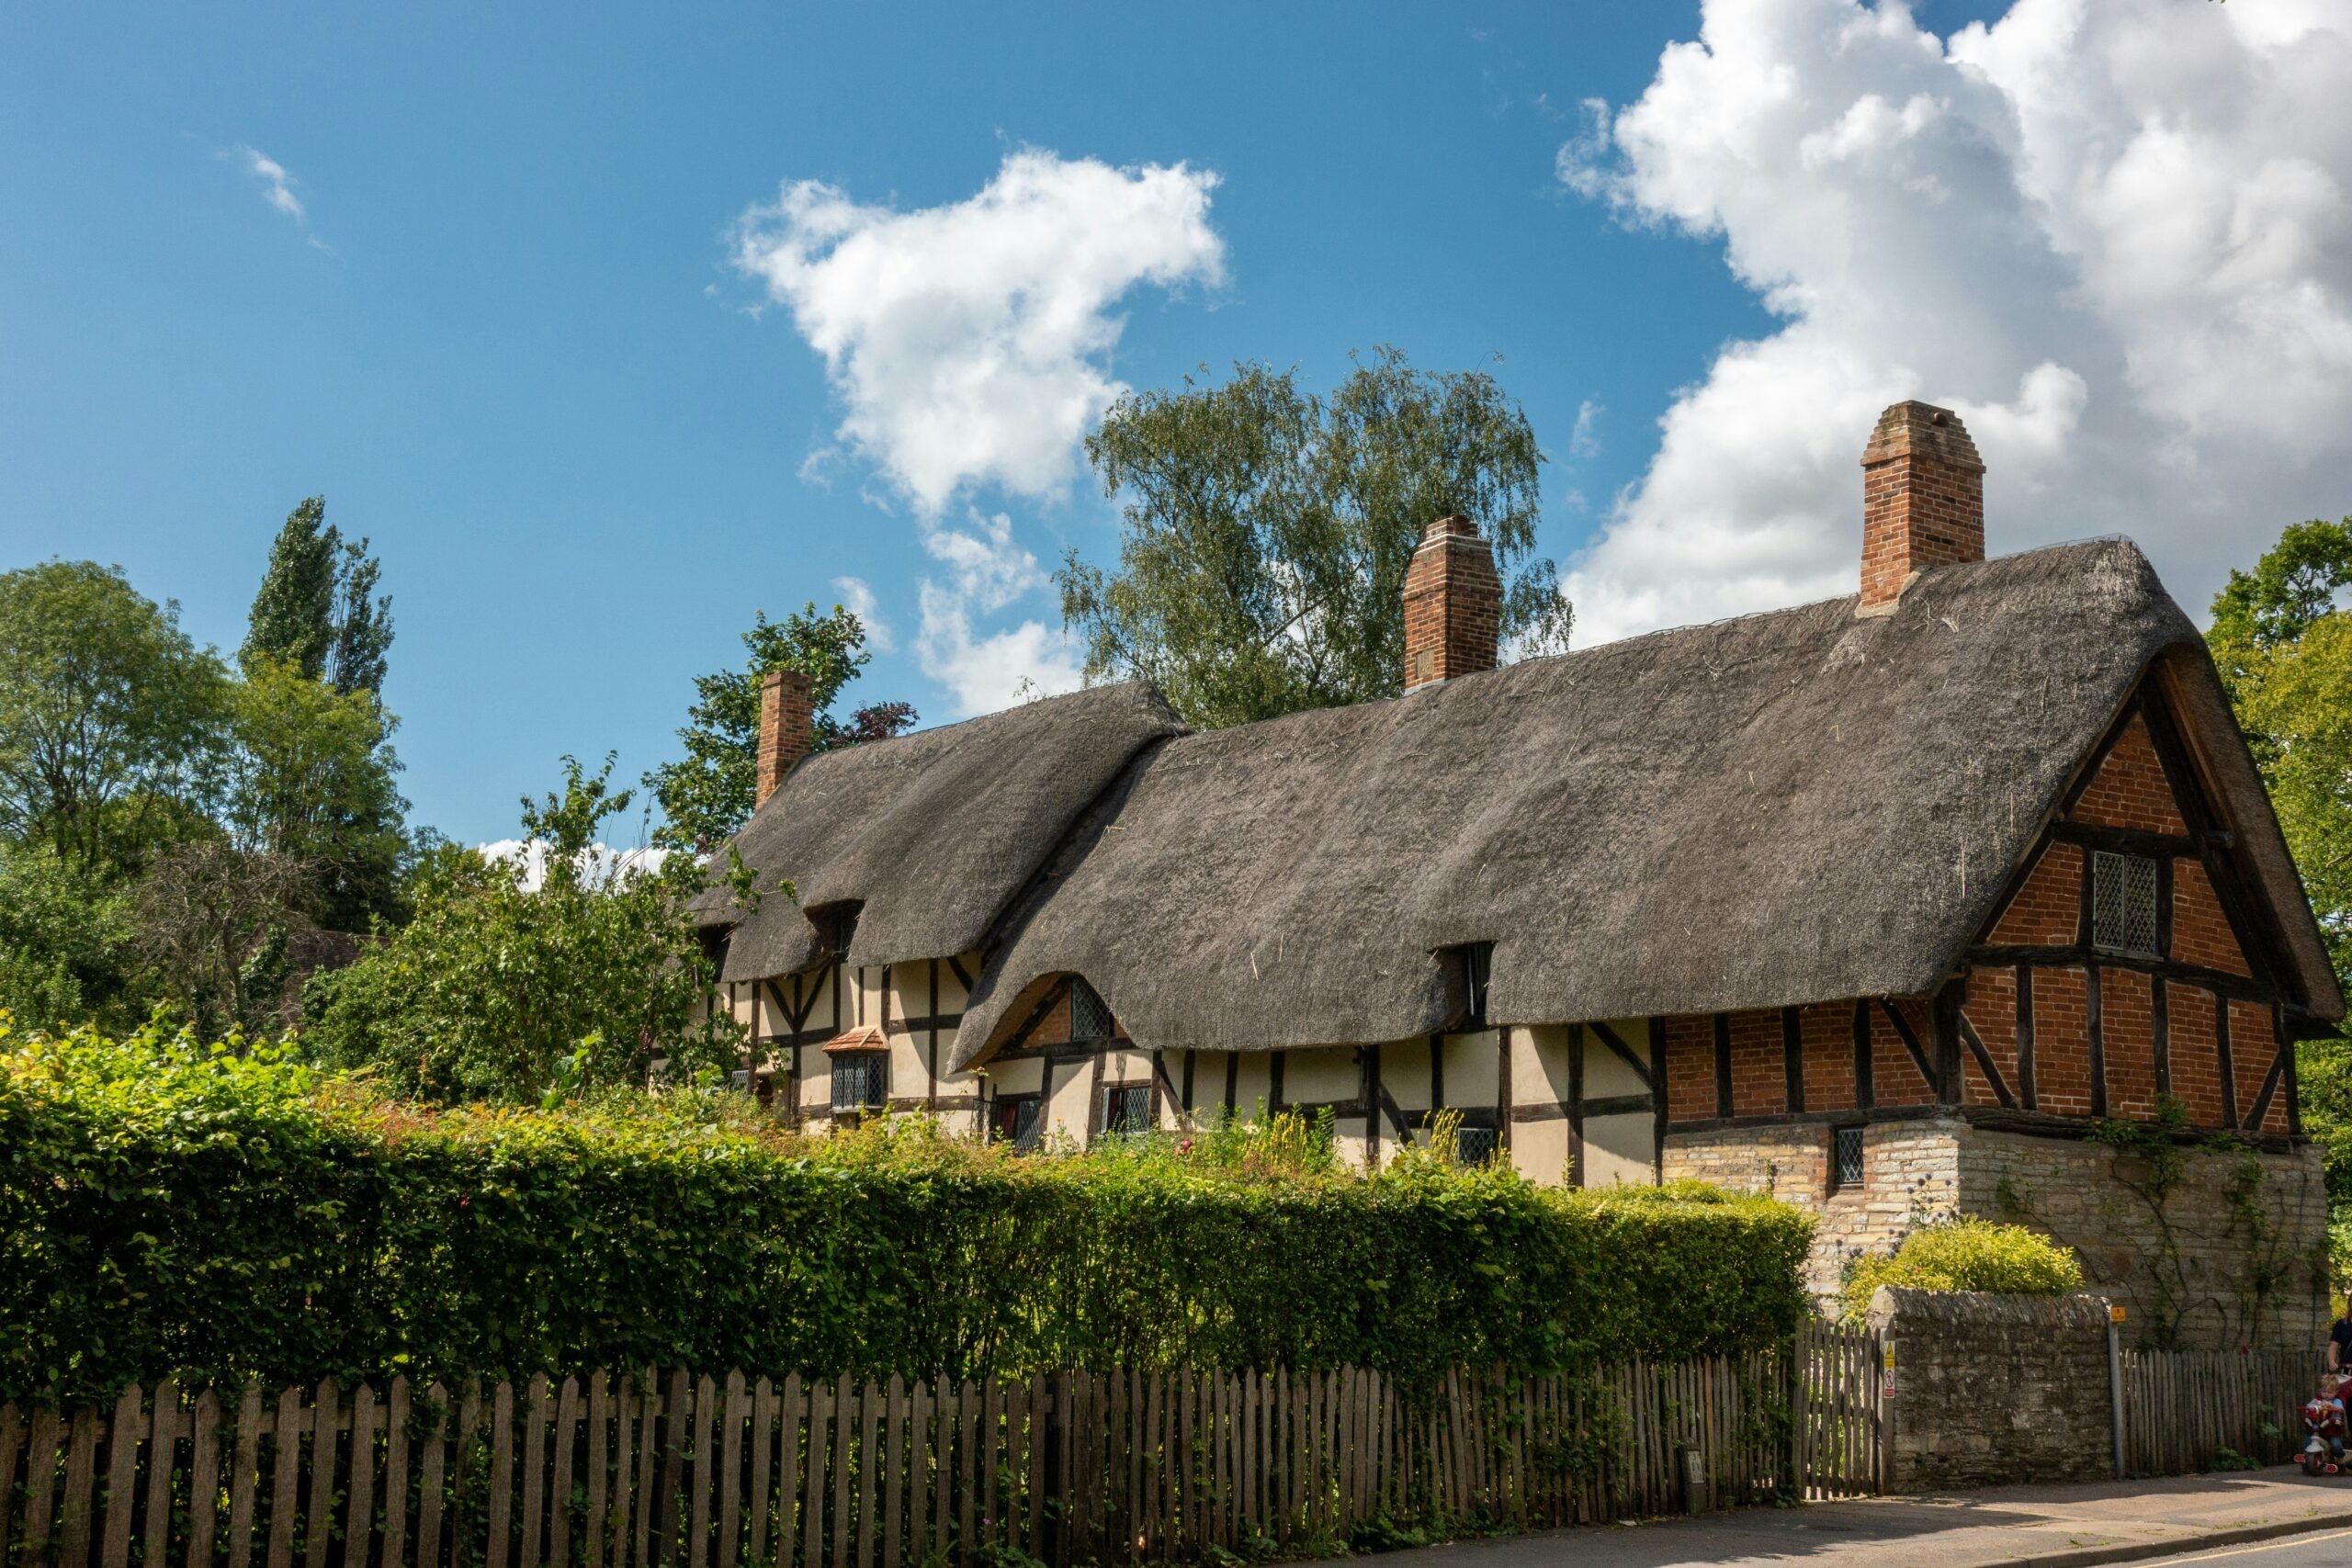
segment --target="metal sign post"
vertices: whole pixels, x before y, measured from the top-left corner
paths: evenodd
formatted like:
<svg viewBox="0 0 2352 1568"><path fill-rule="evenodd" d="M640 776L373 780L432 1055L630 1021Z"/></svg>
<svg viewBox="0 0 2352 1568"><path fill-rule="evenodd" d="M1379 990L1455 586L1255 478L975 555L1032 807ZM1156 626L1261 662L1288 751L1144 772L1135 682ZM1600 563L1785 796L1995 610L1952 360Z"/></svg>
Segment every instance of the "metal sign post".
<svg viewBox="0 0 2352 1568"><path fill-rule="evenodd" d="M2109 1303L2107 1327L2107 1340L2109 1367L2114 1472L2118 1481L2126 1479L2126 1448L2125 1417L2120 1351L2120 1325L2126 1320L2126 1307Z"/></svg>

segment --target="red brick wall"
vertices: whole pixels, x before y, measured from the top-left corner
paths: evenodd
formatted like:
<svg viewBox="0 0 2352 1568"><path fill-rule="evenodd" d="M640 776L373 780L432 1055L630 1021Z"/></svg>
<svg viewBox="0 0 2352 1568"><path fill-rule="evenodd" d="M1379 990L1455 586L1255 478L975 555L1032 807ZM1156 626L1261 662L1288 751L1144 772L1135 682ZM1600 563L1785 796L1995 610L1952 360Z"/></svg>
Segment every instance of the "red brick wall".
<svg viewBox="0 0 2352 1568"><path fill-rule="evenodd" d="M1718 1116L1712 1016L1705 1015L1673 1016L1666 1021L1669 1118L1674 1121L1706 1120Z"/></svg>
<svg viewBox="0 0 2352 1568"><path fill-rule="evenodd" d="M1996 927L1990 941L1995 944L2022 946L2071 944L2077 935L2080 920L2082 852L2072 844L2052 843L2044 848L2037 863Z"/></svg>
<svg viewBox="0 0 2352 1568"><path fill-rule="evenodd" d="M2071 815L2077 821L2173 835L2187 830L2143 719L2134 715L2110 750Z"/></svg>
<svg viewBox="0 0 2352 1568"><path fill-rule="evenodd" d="M2237 1089L2238 1111L2242 1120L2250 1117L2277 1051L2271 1010L2265 1005L2233 1000L2229 1003L2232 1057ZM2280 1132L2287 1131L2283 1086L2275 1092L2259 1130Z"/></svg>
<svg viewBox="0 0 2352 1568"><path fill-rule="evenodd" d="M1978 967L1969 973L1964 1013L1979 1036L2013 1096L2021 1096L2021 1085L2017 1065L2015 970L2006 967ZM1962 1102L1983 1106L2001 1103L1972 1052L1962 1046Z"/></svg>
<svg viewBox="0 0 2352 1568"><path fill-rule="evenodd" d="M2081 969L2041 968L2035 972L2033 1007L2038 1109L2054 1114L2086 1116L2092 1112L2086 976Z"/></svg>
<svg viewBox="0 0 2352 1568"><path fill-rule="evenodd" d="M1756 1010L1729 1015L1734 1113L1742 1116L1781 1113L1787 1111L1785 1057L1780 1011L1776 1010Z"/></svg>
<svg viewBox="0 0 2352 1568"><path fill-rule="evenodd" d="M1023 1043L1026 1047L1067 1043L1070 1041L1071 1018L1071 1005L1069 994L1065 991Z"/></svg>
<svg viewBox="0 0 2352 1568"><path fill-rule="evenodd" d="M2224 1126L2215 1029L2214 995L2193 986L2167 984L2165 989L2168 1021L2170 1076L2173 1093L2182 1101L2194 1123L2209 1126Z"/></svg>
<svg viewBox="0 0 2352 1568"><path fill-rule="evenodd" d="M2151 979L2146 975L2110 967L2101 971L2102 1032L2109 1115L2146 1120L2154 1115L2156 1108Z"/></svg>
<svg viewBox="0 0 2352 1568"><path fill-rule="evenodd" d="M1873 1002L1871 1014L1875 1104L1883 1106L1928 1103L1935 1099L1932 1083L1921 1076L1901 1037L1878 1006ZM1926 1008L1905 999L1894 1004L1910 1024L1932 1066L1934 1060L1934 1033Z"/></svg>
<svg viewBox="0 0 2352 1568"><path fill-rule="evenodd" d="M1857 1103L1853 1067L1852 1005L1846 1003L1807 1005L1800 1010L1800 1032L1805 1105L1808 1111L1852 1109Z"/></svg>
<svg viewBox="0 0 2352 1568"><path fill-rule="evenodd" d="M2174 859L2173 957L2179 962L2244 976L2252 972L2201 863L2190 858Z"/></svg>

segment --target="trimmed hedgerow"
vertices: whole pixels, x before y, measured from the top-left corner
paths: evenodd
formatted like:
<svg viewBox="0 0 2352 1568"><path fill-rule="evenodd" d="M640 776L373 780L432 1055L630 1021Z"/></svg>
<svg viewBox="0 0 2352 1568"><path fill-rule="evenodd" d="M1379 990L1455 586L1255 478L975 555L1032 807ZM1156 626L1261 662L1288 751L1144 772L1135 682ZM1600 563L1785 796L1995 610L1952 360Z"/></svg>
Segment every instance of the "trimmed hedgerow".
<svg viewBox="0 0 2352 1568"><path fill-rule="evenodd" d="M1121 1154L1020 1158L915 1127L831 1141L788 1134L743 1112L739 1096L631 1096L573 1110L438 1111L401 1103L264 1050L244 1056L152 1035L120 1041L0 1042L0 1396L103 1393L130 1378L267 1379L645 1365L969 1375L1068 1365L1378 1366L1416 1380L1454 1362L1552 1368L1600 1356L1677 1357L1743 1348L1787 1332L1805 1308L1798 1277L1810 1222L1786 1206L1690 1188L1610 1196L1541 1190L1507 1173L1408 1160L1371 1179L1313 1167L1259 1173L1164 1140Z"/></svg>

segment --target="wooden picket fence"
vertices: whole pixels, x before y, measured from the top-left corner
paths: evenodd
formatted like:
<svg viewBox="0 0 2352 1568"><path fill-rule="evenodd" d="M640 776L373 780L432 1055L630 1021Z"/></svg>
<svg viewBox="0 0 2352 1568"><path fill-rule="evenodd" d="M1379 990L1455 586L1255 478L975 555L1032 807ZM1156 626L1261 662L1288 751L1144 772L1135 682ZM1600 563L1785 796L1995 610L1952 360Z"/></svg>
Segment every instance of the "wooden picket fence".
<svg viewBox="0 0 2352 1568"><path fill-rule="evenodd" d="M2291 1458L2302 1446L2301 1405L2314 1394L2324 1358L2312 1350L2297 1348L2241 1351L2124 1351L2121 1358L2126 1468L2134 1476L2173 1475L2210 1470L2234 1458L2275 1464Z"/></svg>
<svg viewBox="0 0 2352 1568"><path fill-rule="evenodd" d="M1307 1554L1413 1525L1476 1521L1540 1528L1801 1495L1849 1495L1876 1485L1880 1433L1872 1341L1853 1332L1813 1326L1794 1342L1738 1357L1538 1377L1455 1372L1417 1396L1372 1371L1046 1374L1021 1380L943 1384L599 1372L549 1382L375 1387L182 1392L170 1383L126 1390L110 1410L0 1407L0 1568L962 1568L1020 1553L1053 1565L1204 1559L1218 1551Z"/></svg>

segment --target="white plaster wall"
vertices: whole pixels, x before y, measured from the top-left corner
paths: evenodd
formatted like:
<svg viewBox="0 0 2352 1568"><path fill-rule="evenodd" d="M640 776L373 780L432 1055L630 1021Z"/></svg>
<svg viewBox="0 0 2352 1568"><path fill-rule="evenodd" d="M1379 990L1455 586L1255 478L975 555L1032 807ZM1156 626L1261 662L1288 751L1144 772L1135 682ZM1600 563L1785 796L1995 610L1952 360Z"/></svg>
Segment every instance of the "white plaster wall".
<svg viewBox="0 0 2352 1568"><path fill-rule="evenodd" d="M1587 1187L1604 1187L1616 1184L1650 1185L1654 1182L1655 1119L1647 1114L1625 1114L1587 1119L1584 1123L1585 1147L1585 1179Z"/></svg>
<svg viewBox="0 0 2352 1568"><path fill-rule="evenodd" d="M1510 1156L1513 1167L1526 1179L1546 1185L1564 1185L1566 1179L1569 1153L1568 1122L1564 1119L1516 1123L1512 1128Z"/></svg>
<svg viewBox="0 0 2352 1568"><path fill-rule="evenodd" d="M1400 1110L1408 1112L1430 1109L1430 1047L1427 1039L1419 1038L1390 1043L1382 1046L1381 1079Z"/></svg>
<svg viewBox="0 0 2352 1568"><path fill-rule="evenodd" d="M1283 1096L1288 1103L1355 1100L1362 1089L1362 1072L1355 1051L1348 1046L1289 1051L1286 1055Z"/></svg>

